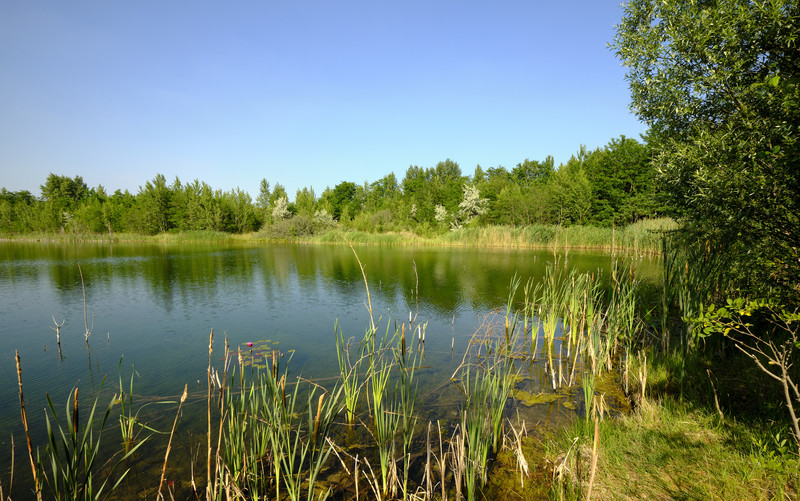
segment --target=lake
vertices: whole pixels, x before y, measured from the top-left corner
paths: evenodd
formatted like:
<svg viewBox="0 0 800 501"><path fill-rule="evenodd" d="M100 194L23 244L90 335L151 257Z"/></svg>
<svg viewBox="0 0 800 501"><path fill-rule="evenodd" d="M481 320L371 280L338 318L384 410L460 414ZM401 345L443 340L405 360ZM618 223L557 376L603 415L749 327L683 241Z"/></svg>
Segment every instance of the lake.
<svg viewBox="0 0 800 501"><path fill-rule="evenodd" d="M21 359L25 401L35 445L44 446L46 392L61 412L72 388L79 386L81 401L90 404L106 376L100 403L103 408L118 389L120 374L127 388L135 365L134 390L138 404L178 397L187 383L191 392L205 395L209 335L213 328L215 339L214 360L221 368L225 335L232 349L252 343L263 350L266 345L292 354L292 373L322 381L337 374L334 327L359 341L369 323L366 288L360 266L352 249L343 245L262 244L258 245L204 244L0 242L0 379L0 481L7 486L12 432L16 443L17 476L23 475L27 464L20 413L14 352L18 350ZM448 387L449 377L460 362L470 340L493 312L505 311L512 276L539 278L556 256L547 251L361 246L355 248L365 271L376 322L393 327L414 317L417 325L427 322L424 369L420 374L420 395L426 419L446 419L458 409L443 409L442 396L431 391ZM560 266L581 271L606 273L613 259L608 254L572 252L557 257ZM555 402L545 405L534 414L544 425L580 412ZM174 417L175 406L149 406L141 417L163 426ZM639 276L655 277L660 265L649 258L635 259ZM191 434L192 411L189 405L181 425ZM62 324L60 351L56 341L56 323ZM199 419L194 431L202 433L204 422ZM86 343L87 325L91 333Z"/></svg>

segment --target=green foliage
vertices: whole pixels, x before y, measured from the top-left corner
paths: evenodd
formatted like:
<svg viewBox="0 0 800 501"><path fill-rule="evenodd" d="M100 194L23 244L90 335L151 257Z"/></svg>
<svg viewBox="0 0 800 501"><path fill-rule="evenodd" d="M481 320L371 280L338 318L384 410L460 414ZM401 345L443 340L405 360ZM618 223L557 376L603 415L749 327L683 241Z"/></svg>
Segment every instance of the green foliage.
<svg viewBox="0 0 800 501"><path fill-rule="evenodd" d="M725 0L714 2L635 0L627 4L612 47L628 70L634 112L651 127L650 141L660 182L675 216L681 217L696 240L715 242L729 258L729 273L740 288L754 290L772 288L772 293L796 304L800 299L800 286L795 278L800 276L800 181L798 131L800 123L800 61L799 57L800 3L784 0L767 1Z"/></svg>
<svg viewBox="0 0 800 501"><path fill-rule="evenodd" d="M330 205L332 217L337 221L341 220L343 214L352 216L353 210L350 209L350 205L354 201L356 194L356 187L355 183L349 182L342 182L335 187L328 197Z"/></svg>
<svg viewBox="0 0 800 501"><path fill-rule="evenodd" d="M650 155L648 147L633 139L623 136L611 140L605 148L588 154L581 164L591 186L592 203L590 213L591 222L605 226L630 224L653 214L655 209L654 196L655 191L654 182L655 172L650 163Z"/></svg>
<svg viewBox="0 0 800 501"><path fill-rule="evenodd" d="M583 161L573 156L566 164L561 166L556 173L551 176L549 186L550 204L554 219L559 224L585 224L590 216L593 196L592 187L583 165Z"/></svg>
<svg viewBox="0 0 800 501"><path fill-rule="evenodd" d="M554 166L554 160L552 156L548 156L543 162L533 161L526 158L522 163L517 164L511 173L512 177L520 184L542 183L546 182L555 171Z"/></svg>
<svg viewBox="0 0 800 501"><path fill-rule="evenodd" d="M54 232L84 238L92 234L133 233L148 235L182 232L205 231L245 234L263 228L263 236L281 239L310 236L333 228L341 222L344 228L367 232L412 232L421 236L441 235L452 229L493 225L526 226L538 224L610 224L615 220L635 220L654 213L648 209L632 210L641 192L627 188L619 189L609 214L611 218L598 219L593 215L603 210L597 197L601 168L590 180L587 159L603 157L607 162L595 162L615 177L602 182L628 187L642 185L638 180L626 179L641 174L638 165L626 165L627 158L602 149L588 155L583 148L576 158L555 170L553 158L548 156L544 161L525 159L510 172L501 166L484 169L477 165L473 177L463 176L459 164L449 159L430 167L411 166L400 183L393 172L374 182L356 183L345 181L317 196L312 186L297 189L294 201L290 200L284 186L261 179L256 200L239 188L224 192L196 179L184 184L177 176L170 185L162 173L146 182L135 195L117 190L110 196L102 186L90 190L80 177L72 178L51 174L43 188L44 196L40 201L27 192L13 193L4 189L0 197L0 233ZM611 141L607 149L619 145L643 147L634 140Z"/></svg>

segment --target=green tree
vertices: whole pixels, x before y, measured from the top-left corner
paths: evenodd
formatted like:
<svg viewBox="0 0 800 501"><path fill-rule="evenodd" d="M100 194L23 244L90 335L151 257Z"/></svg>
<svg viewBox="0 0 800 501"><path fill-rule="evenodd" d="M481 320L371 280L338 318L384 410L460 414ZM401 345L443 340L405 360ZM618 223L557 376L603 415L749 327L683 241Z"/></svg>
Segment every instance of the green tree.
<svg viewBox="0 0 800 501"><path fill-rule="evenodd" d="M626 225L652 215L654 211L653 198L655 194L654 182L655 172L650 160L650 152L648 147L634 139L623 136L613 139L603 148L587 154L581 164L590 183L593 197L590 222L601 225Z"/></svg>
<svg viewBox="0 0 800 501"><path fill-rule="evenodd" d="M35 210L36 201L32 194L27 190L16 192L12 192L3 188L0 192L0 231L13 233L30 231L33 229L30 224L30 213Z"/></svg>
<svg viewBox="0 0 800 501"><path fill-rule="evenodd" d="M267 214L270 204L270 184L264 177L260 182L259 190L259 194L256 200L257 207L261 210L263 214Z"/></svg>
<svg viewBox="0 0 800 501"><path fill-rule="evenodd" d="M633 0L627 3L612 46L626 68L634 111L651 129L651 141L661 184L671 206L696 240L716 245L728 261L729 277L737 286L762 293L769 288L800 303L800 161L800 3L795 0L728 0L706 1L662 0Z"/></svg>
<svg viewBox="0 0 800 501"><path fill-rule="evenodd" d="M518 164L511 172L512 177L520 184L545 183L554 172L554 160L552 156L547 156L544 162L532 161L526 158L523 162Z"/></svg>
<svg viewBox="0 0 800 501"><path fill-rule="evenodd" d="M153 234L166 232L170 227L170 213L172 192L166 183L165 175L158 173L152 181L147 181L144 187L140 187L140 191L137 197L137 202L139 213L139 231L146 234Z"/></svg>
<svg viewBox="0 0 800 501"><path fill-rule="evenodd" d="M356 187L355 183L349 182L340 182L332 191L330 197L331 215L335 220L339 221L343 214L348 214L347 208L354 199L356 195Z"/></svg>
<svg viewBox="0 0 800 501"><path fill-rule="evenodd" d="M83 180L81 176L75 176L75 178L71 178L50 173L44 185L40 186L43 200L47 202L57 202L62 203L65 208L70 209L74 208L78 203L89 195L89 188Z"/></svg>
<svg viewBox="0 0 800 501"><path fill-rule="evenodd" d="M241 233L245 233L254 230L256 225L256 215L252 200L249 194L237 187L236 189L226 193L224 195L230 213L232 226L231 230Z"/></svg>
<svg viewBox="0 0 800 501"><path fill-rule="evenodd" d="M592 186L583 167L583 157L579 153L578 157L572 156L568 162L560 166L548 183L548 194L551 201L550 206L553 212L553 220L559 224L585 224L589 216L593 201Z"/></svg>
<svg viewBox="0 0 800 501"><path fill-rule="evenodd" d="M50 173L44 185L40 185L44 205L41 211L40 218L42 229L65 229L73 219L73 213L79 206L80 202L89 196L89 188L80 176L71 178Z"/></svg>
<svg viewBox="0 0 800 501"><path fill-rule="evenodd" d="M295 204L298 214L311 218L314 216L316 205L316 196L312 187L305 187L296 191Z"/></svg>

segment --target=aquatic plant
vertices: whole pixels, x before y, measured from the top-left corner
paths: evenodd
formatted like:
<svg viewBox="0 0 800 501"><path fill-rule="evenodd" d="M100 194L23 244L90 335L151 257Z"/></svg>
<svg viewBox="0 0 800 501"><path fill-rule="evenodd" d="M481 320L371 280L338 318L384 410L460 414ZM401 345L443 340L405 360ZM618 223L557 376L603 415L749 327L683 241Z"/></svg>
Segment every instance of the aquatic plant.
<svg viewBox="0 0 800 501"><path fill-rule="evenodd" d="M351 359L351 354L350 345L353 338L345 339L345 334L339 329L337 321L334 326L336 341L337 358L338 362L342 387L347 422L351 425L355 423L361 391L362 384L360 377L361 364L365 357L359 356L354 363Z"/></svg>
<svg viewBox="0 0 800 501"><path fill-rule="evenodd" d="M67 398L64 424L59 420L57 411L49 395L46 394L49 412L46 416L48 443L38 468L40 469L44 482L55 499L73 499L94 500L106 498L120 483L128 473L128 468L114 480L113 472L122 462L133 454L144 441L141 441L116 460L109 458L111 467L100 476L97 470L102 434L116 399L112 398L100 420L99 426L95 421L95 416L99 395L95 399L83 428L81 428L79 418L78 387ZM98 486L94 479L98 477L103 479Z"/></svg>

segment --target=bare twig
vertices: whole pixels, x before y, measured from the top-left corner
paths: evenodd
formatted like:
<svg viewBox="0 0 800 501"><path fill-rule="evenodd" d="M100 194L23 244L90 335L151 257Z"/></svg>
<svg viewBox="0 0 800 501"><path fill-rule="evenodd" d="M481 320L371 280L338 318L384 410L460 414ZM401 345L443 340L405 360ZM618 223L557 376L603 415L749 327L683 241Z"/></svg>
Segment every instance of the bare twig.
<svg viewBox="0 0 800 501"><path fill-rule="evenodd" d="M78 265L81 280L83 296L83 302L85 330L85 340L87 344L90 335L93 328L94 313L92 310L92 326L90 329L87 319L87 306L84 279L80 265Z"/></svg>
<svg viewBox="0 0 800 501"><path fill-rule="evenodd" d="M22 420L26 436L28 450L34 482L35 493L38 501L42 500L41 490L33 453L32 446L24 402L22 385L21 370L21 364L18 352L15 350L18 380L19 390L19 396Z"/></svg>

